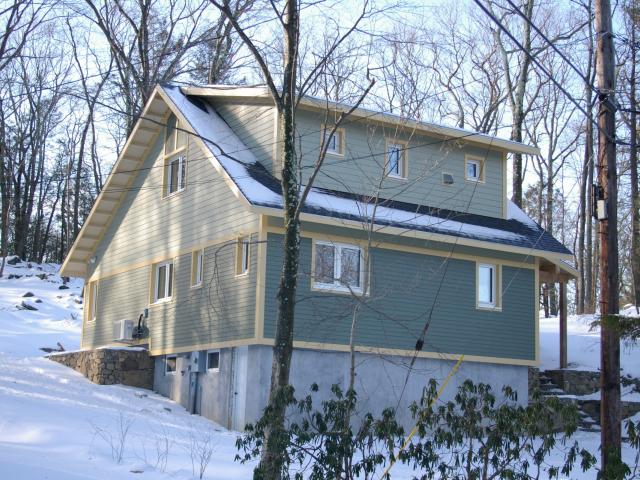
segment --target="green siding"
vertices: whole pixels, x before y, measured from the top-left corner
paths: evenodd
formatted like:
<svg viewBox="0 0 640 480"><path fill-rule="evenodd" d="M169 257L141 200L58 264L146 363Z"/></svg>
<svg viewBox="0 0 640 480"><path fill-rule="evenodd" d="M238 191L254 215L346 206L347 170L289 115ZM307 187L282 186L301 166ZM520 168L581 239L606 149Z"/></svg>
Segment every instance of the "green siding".
<svg viewBox="0 0 640 480"><path fill-rule="evenodd" d="M174 279L172 301L150 306L148 323L153 351L184 349L192 345L199 345L254 337L255 320L256 247L250 249L251 260L249 274L241 276L235 276L235 240L206 248L203 287L191 288L191 253L174 258ZM85 324L83 343L84 347L93 347L112 343L113 322L123 319L129 319L137 322L138 316L148 307L152 265L142 267L102 279L98 287L97 320ZM256 241L258 235L254 235L251 240Z"/></svg>
<svg viewBox="0 0 640 480"><path fill-rule="evenodd" d="M315 182L314 186L371 195L378 191L378 185L383 172L386 145L385 138L408 141L408 180L401 180L389 178L382 183L378 196L407 202L497 217L503 217L503 177L505 170L502 154L494 150L472 146L463 140L446 140L418 133L410 134L364 120L353 122L347 120L344 125L345 133L345 157L328 155ZM321 125L324 120L324 114L307 111L299 111L296 117L303 168L304 182L310 174L319 151ZM485 158L485 183L465 182L464 171L464 157L467 153ZM454 176L454 184L449 186L442 185L442 171Z"/></svg>
<svg viewBox="0 0 640 480"><path fill-rule="evenodd" d="M502 286L505 291L501 311L483 311L475 308L475 262L452 259L445 265L444 258L383 249L371 248L371 293L360 310L357 327L356 345L413 350L439 290L425 342L424 351L531 360L535 358L534 270L502 266ZM310 287L311 240L304 237L301 247L301 260L296 308L295 339L301 341L338 344L348 344L353 308L357 301L348 296L312 291ZM268 240L265 304L265 336L273 339L277 312L276 294L282 258L282 236L270 234Z"/></svg>
<svg viewBox="0 0 640 480"><path fill-rule="evenodd" d="M274 147L275 108L271 105L255 104L230 100L218 100L213 104L217 112L242 141L246 147L251 150L257 160L263 164L267 170L271 172Z"/></svg>
<svg viewBox="0 0 640 480"><path fill-rule="evenodd" d="M180 250L212 240L237 234L241 230L257 230L257 215L250 213L240 200L235 197L223 178L216 171L208 158L192 139L188 147L187 162L186 187L184 191L168 198L163 198L163 161L161 142L157 141L150 151L141 169L117 210L96 250L97 264L89 266L89 275L93 274L93 266L99 272L105 273L144 261L168 255L172 251Z"/></svg>

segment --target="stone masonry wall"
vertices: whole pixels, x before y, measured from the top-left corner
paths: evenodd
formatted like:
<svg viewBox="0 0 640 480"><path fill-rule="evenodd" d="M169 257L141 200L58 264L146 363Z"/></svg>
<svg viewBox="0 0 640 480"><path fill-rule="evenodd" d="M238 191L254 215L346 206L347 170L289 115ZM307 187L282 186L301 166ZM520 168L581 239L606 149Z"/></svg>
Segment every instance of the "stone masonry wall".
<svg viewBox="0 0 640 480"><path fill-rule="evenodd" d="M120 384L141 388L152 389L154 376L154 360L149 355L147 350L137 349L114 349L102 348L100 349L58 353L47 356L50 360L60 363L81 373L94 383L105 385Z"/></svg>

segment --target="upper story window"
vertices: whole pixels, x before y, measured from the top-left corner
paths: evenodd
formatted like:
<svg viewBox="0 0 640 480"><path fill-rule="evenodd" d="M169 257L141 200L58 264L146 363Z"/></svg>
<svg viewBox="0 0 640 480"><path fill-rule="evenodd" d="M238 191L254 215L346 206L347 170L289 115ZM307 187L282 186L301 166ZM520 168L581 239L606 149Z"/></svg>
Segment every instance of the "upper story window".
<svg viewBox="0 0 640 480"><path fill-rule="evenodd" d="M250 261L250 241L249 237L242 237L238 239L236 250L236 275L242 275L248 273L249 269Z"/></svg>
<svg viewBox="0 0 640 480"><path fill-rule="evenodd" d="M314 255L313 284L314 288L348 292L352 291L358 293L362 293L364 275L362 250L359 246L346 244L336 244L327 242L317 241L314 244L315 251Z"/></svg>
<svg viewBox="0 0 640 480"><path fill-rule="evenodd" d="M154 288L153 293L153 302L155 303L168 300L172 297L173 279L173 261L166 261L154 265L154 280L153 284Z"/></svg>
<svg viewBox="0 0 640 480"><path fill-rule="evenodd" d="M399 178L406 178L407 176L406 172L407 168L407 145L399 142L387 142L385 171L388 176Z"/></svg>
<svg viewBox="0 0 640 480"><path fill-rule="evenodd" d="M200 249L192 253L191 278L191 286L194 287L201 286L203 282L204 266L204 250Z"/></svg>
<svg viewBox="0 0 640 480"><path fill-rule="evenodd" d="M484 181L484 159L477 157L471 157L467 156L465 159L465 176L466 180L480 182Z"/></svg>
<svg viewBox="0 0 640 480"><path fill-rule="evenodd" d="M492 264L477 264L477 306L480 308L498 309L500 307L499 298L498 286L500 283L500 269L498 265Z"/></svg>
<svg viewBox="0 0 640 480"><path fill-rule="evenodd" d="M164 196L168 196L184 190L186 183L186 154L187 138L186 134L178 123L175 115L171 114L166 121L164 148L165 163L164 182Z"/></svg>
<svg viewBox="0 0 640 480"><path fill-rule="evenodd" d="M345 140L344 131L342 128L338 128L332 135L331 133L332 127L327 125L322 127L323 136L323 140L327 147L325 151L329 154L338 155L344 155L344 138Z"/></svg>

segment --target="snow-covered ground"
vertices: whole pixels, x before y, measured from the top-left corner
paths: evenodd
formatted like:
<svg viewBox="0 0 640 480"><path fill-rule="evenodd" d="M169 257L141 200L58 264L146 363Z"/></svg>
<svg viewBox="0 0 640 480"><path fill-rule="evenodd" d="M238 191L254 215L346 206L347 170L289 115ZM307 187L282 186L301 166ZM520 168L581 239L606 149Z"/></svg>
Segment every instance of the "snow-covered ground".
<svg viewBox="0 0 640 480"><path fill-rule="evenodd" d="M29 266L22 262L15 266L7 265L4 276L0 281L0 478L15 480L51 479L58 480L128 478L143 479L190 479L199 477L199 453L213 453L203 477L209 479L251 479L252 466L234 462L236 434L200 417L189 415L183 408L167 399L145 390L119 386L101 386L93 384L78 373L44 358L40 347L56 348L59 341L67 351L79 348L82 310L81 281L71 280L67 289L60 289L63 280L56 274L58 265ZM597 369L599 354L598 332L589 332L590 317L569 317L569 358L575 368ZM558 359L558 320L541 320L540 332L542 368L556 368ZM640 356L637 348L626 347L623 351L622 361L624 372L640 378ZM598 455L599 433L577 432L575 439L585 448ZM404 465L396 465L391 473L394 479L412 479L411 471ZM596 470L584 474L576 470L571 479L596 479ZM625 462L634 462L634 452L628 447L624 451ZM116 461L123 442L125 447L121 462ZM560 464L559 451L549 463ZM23 309L22 302L38 310ZM9 279L9 274L21 277ZM33 296L23 297L29 291Z"/></svg>

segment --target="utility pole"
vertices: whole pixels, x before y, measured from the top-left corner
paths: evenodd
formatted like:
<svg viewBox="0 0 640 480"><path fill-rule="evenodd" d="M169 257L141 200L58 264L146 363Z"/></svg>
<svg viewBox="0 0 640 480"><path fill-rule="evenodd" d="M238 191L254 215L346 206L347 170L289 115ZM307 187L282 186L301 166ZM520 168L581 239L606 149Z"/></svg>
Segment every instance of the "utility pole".
<svg viewBox="0 0 640 480"><path fill-rule="evenodd" d="M595 18L597 37L597 72L599 109L598 114L598 179L599 183L598 210L600 247L600 275L601 355L601 469L604 480L623 478L620 472L621 454L620 364L620 338L617 315L619 311L618 278L617 176L616 165L615 120L616 109L614 97L615 79L613 38L610 0L595 0Z"/></svg>

